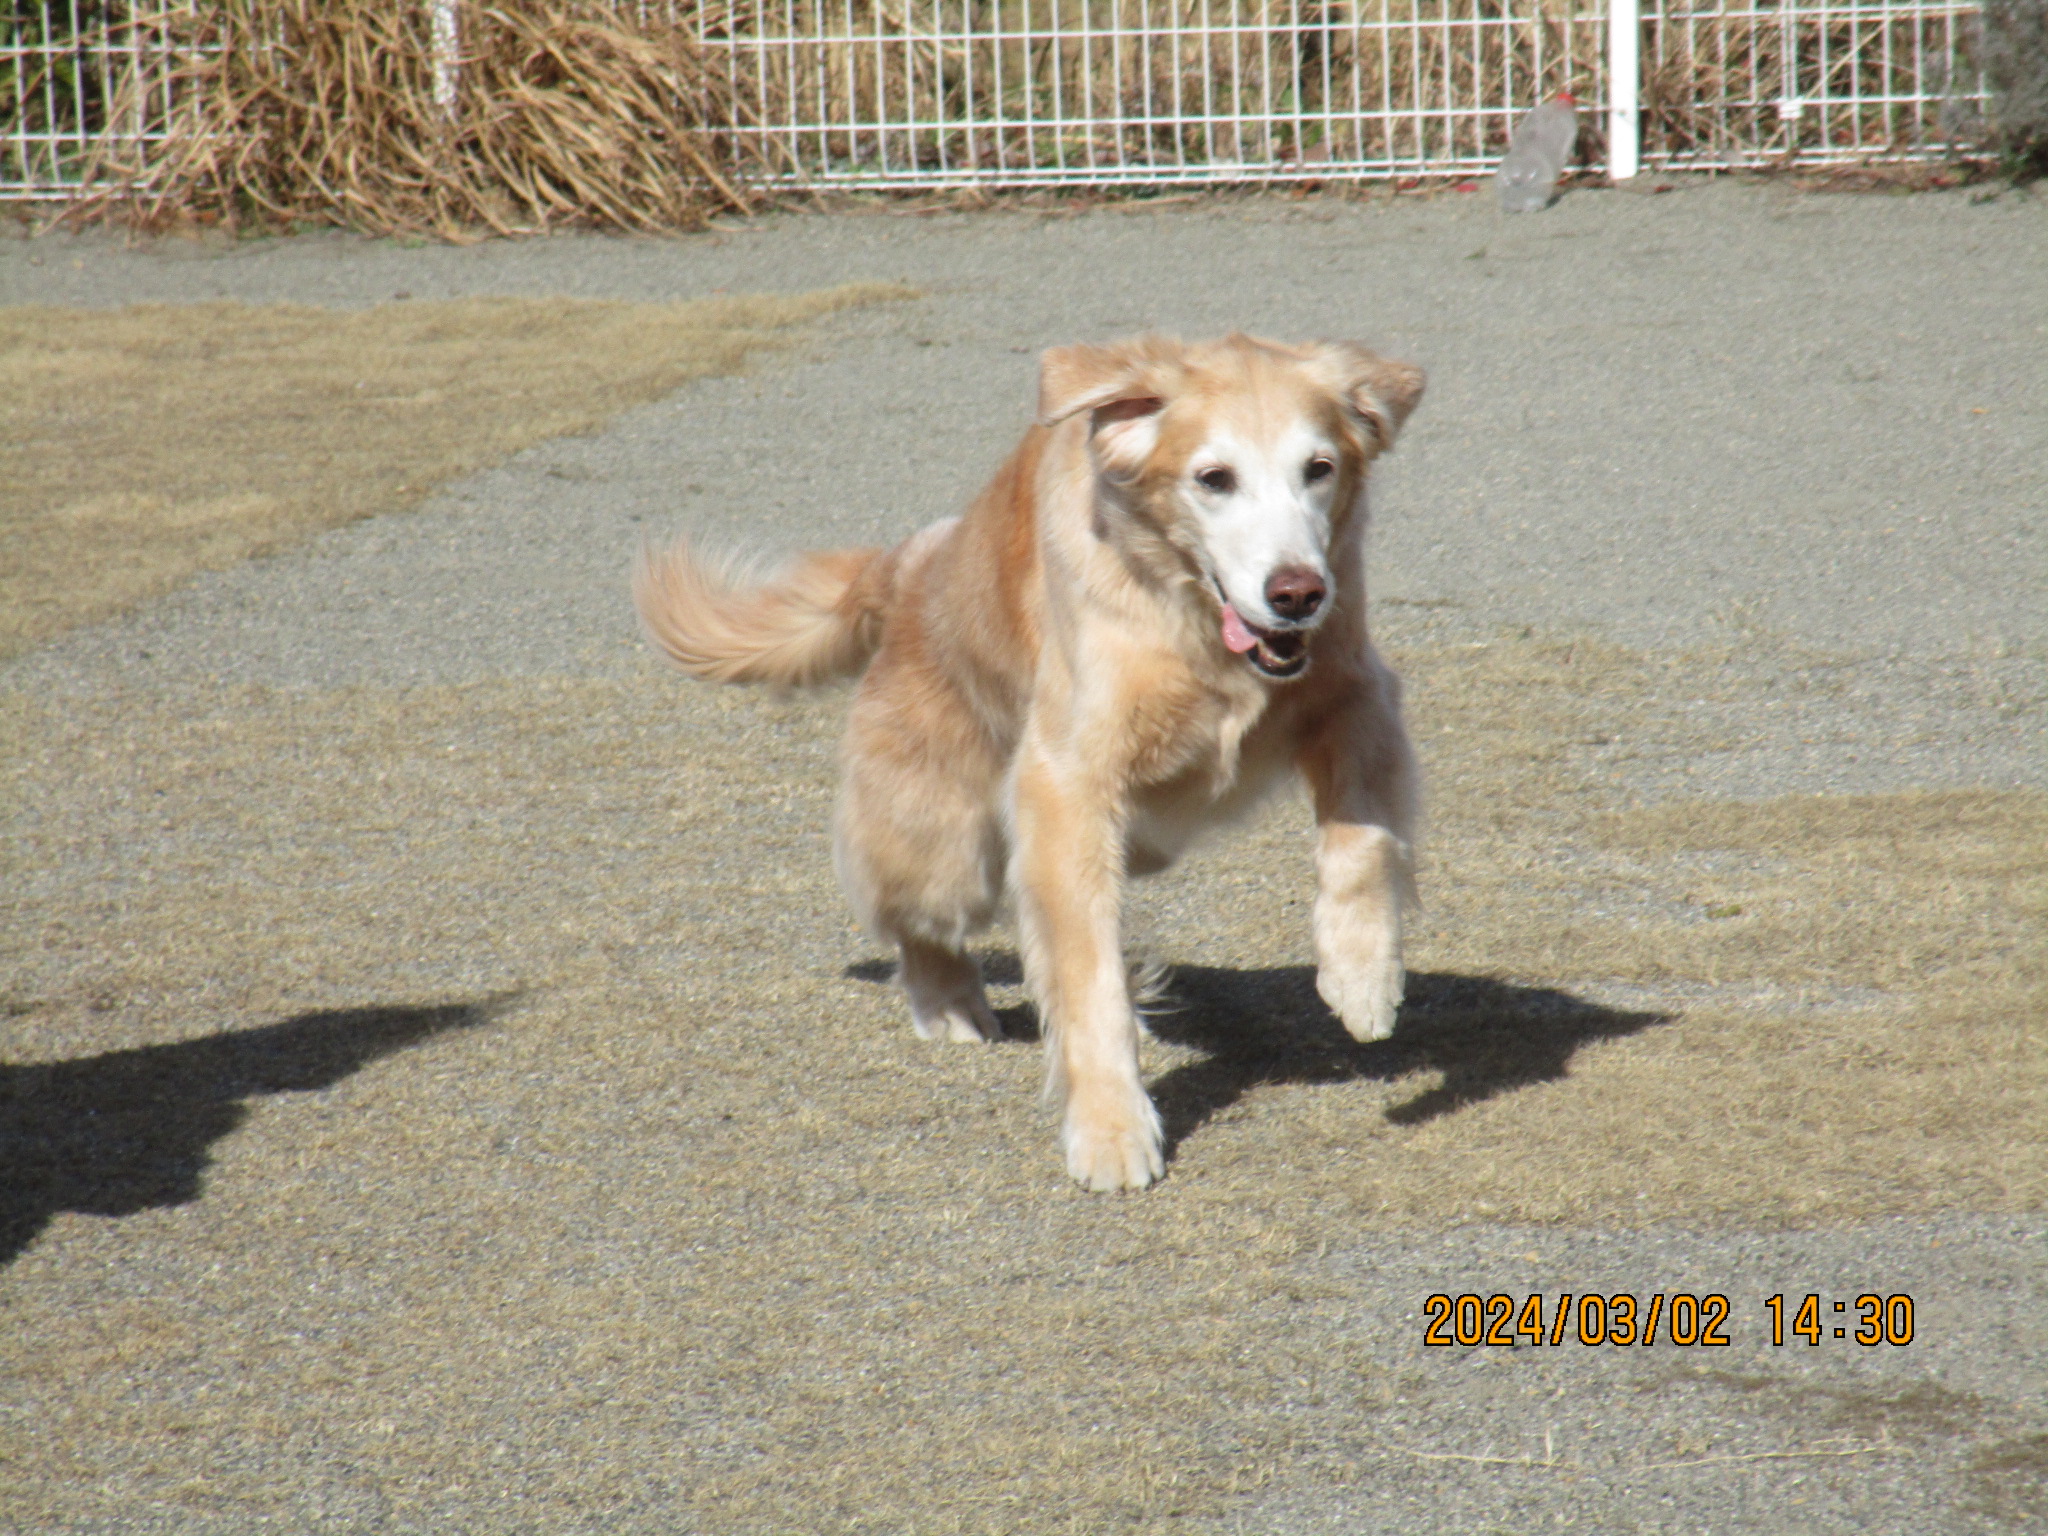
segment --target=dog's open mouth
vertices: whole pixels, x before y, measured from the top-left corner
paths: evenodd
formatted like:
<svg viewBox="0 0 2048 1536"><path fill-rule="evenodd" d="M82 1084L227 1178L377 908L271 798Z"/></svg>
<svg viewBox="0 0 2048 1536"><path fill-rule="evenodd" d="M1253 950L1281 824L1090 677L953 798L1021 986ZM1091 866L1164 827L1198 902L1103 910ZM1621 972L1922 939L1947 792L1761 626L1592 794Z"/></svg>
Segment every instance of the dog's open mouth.
<svg viewBox="0 0 2048 1536"><path fill-rule="evenodd" d="M1231 652L1245 655L1259 671L1270 677L1281 678L1291 677L1302 671L1308 661L1307 634L1298 630L1266 631L1247 624L1226 598L1222 609L1224 643Z"/></svg>

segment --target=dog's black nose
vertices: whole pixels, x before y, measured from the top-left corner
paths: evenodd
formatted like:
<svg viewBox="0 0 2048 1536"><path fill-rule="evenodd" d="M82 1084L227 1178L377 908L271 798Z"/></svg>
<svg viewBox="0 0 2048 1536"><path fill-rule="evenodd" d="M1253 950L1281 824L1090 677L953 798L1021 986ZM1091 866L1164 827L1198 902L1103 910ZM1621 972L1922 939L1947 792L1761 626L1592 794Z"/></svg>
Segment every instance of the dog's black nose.
<svg viewBox="0 0 2048 1536"><path fill-rule="evenodd" d="M1274 572L1268 580L1265 590L1266 601L1276 615L1286 620L1297 622L1306 620L1316 612L1326 595L1324 580L1314 572L1302 566L1289 566Z"/></svg>

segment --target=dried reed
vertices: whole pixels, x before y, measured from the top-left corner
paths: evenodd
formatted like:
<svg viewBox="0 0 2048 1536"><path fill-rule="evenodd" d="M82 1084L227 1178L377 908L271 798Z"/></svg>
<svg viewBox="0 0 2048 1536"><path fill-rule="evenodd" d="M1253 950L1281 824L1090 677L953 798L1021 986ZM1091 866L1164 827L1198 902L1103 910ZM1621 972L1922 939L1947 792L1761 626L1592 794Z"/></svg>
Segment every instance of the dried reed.
<svg viewBox="0 0 2048 1536"><path fill-rule="evenodd" d="M133 23L145 36L88 170L83 215L119 210L145 226L247 219L343 224L374 233L429 233L458 240L477 232L530 233L570 223L651 232L698 226L715 210L749 205L731 134L742 106L715 61L678 22L598 0L517 0L438 7L411 0L183 0ZM445 25L437 45L436 9Z"/></svg>

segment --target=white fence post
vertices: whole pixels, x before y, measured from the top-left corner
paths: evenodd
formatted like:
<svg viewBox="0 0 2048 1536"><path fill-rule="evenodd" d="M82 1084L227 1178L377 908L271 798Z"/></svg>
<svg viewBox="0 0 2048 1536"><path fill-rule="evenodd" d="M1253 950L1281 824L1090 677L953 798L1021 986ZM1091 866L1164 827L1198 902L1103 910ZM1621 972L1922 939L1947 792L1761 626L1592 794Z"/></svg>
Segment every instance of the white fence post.
<svg viewBox="0 0 2048 1536"><path fill-rule="evenodd" d="M1640 20L1639 0L1609 0L1607 48L1608 70L1607 158L1610 178L1617 181L1633 178L1639 172Z"/></svg>
<svg viewBox="0 0 2048 1536"><path fill-rule="evenodd" d="M431 20L434 69L434 100L443 117L452 120L455 114L459 81L459 32L456 0L429 0Z"/></svg>

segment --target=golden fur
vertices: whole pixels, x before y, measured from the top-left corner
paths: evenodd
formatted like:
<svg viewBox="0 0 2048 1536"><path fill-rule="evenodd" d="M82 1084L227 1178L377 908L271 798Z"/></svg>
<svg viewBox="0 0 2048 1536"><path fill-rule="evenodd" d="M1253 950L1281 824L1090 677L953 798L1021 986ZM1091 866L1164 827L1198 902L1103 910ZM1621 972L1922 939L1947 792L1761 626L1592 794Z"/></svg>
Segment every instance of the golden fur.
<svg viewBox="0 0 2048 1536"><path fill-rule="evenodd" d="M1201 829L1241 813L1291 770L1306 778L1319 828L1314 933L1320 992L1358 1038L1389 1033L1402 991L1400 943L1417 799L1415 763L1400 718L1398 681L1367 643L1363 555L1365 474L1421 396L1421 372L1346 343L1290 347L1238 335L1196 347L1153 336L1115 347L1058 347L1042 358L1039 420L964 514L922 530L896 549L810 553L768 586L740 589L682 545L638 563L634 594L651 635L683 669L705 679L805 684L866 669L846 729L834 856L845 891L867 926L901 953L901 977L919 1034L974 1041L999 1034L967 943L1009 893L1015 900L1027 985L1041 1013L1069 1173L1092 1190L1145 1187L1164 1173L1160 1125L1137 1070L1138 1021L1119 935L1123 879L1166 867Z"/></svg>

